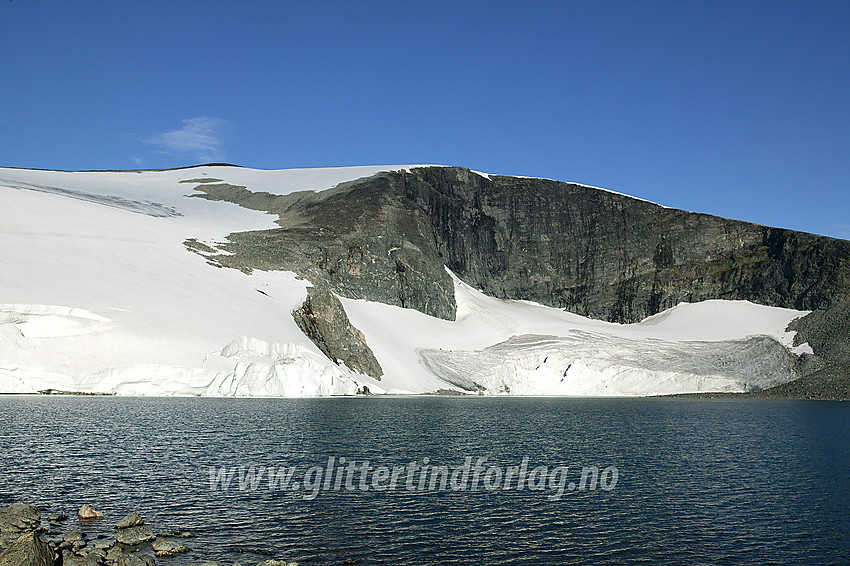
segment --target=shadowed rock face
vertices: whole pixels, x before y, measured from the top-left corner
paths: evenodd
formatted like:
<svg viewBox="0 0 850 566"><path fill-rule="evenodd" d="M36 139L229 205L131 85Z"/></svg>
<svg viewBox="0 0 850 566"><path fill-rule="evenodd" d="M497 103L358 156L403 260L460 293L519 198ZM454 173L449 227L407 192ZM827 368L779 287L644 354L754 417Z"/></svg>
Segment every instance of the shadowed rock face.
<svg viewBox="0 0 850 566"><path fill-rule="evenodd" d="M635 322L684 301L693 302L709 299L744 299L763 304L808 310L827 307L840 290L847 289L850 272L850 242L671 209L590 187L545 180L502 177L485 178L454 168L427 168L403 176L405 194L429 217L442 259L460 278L496 297L532 300L587 316L617 322Z"/></svg>
<svg viewBox="0 0 850 566"><path fill-rule="evenodd" d="M382 368L367 344L364 335L351 324L339 300L325 288L310 287L308 291L308 295L303 305L292 313L296 323L304 334L312 340L327 357L337 363L343 362L351 369L379 379L383 372Z"/></svg>
<svg viewBox="0 0 850 566"><path fill-rule="evenodd" d="M376 176L319 193L305 192L282 196L265 193L251 193L243 187L211 184L197 187L203 198L229 201L251 209L268 211L279 216L279 229L230 234L226 249L232 256L204 256L224 266L245 270L258 269L290 269L316 284L325 284L336 293L350 298L363 298L414 309L444 319L454 319L455 305L453 283L444 268L426 212L414 207L399 188L400 175L393 174Z"/></svg>
<svg viewBox="0 0 850 566"><path fill-rule="evenodd" d="M202 198L224 200L279 215L279 229L231 234L227 250L235 255L214 257L221 265L243 269L288 269L343 296L368 299L410 308L444 319L454 319L456 307L451 280L443 269L444 264L466 282L495 297L531 300L586 316L616 322L635 322L680 303L713 299L740 299L762 304L819 312L797 323L818 357L802 366L806 373L829 367L846 375L850 353L835 342L845 343L849 309L841 307L850 288L850 242L673 209L594 188L549 180L492 176L488 179L462 168L429 167L400 172L388 172L344 184L322 193L307 192L281 196L212 183L197 187Z"/></svg>

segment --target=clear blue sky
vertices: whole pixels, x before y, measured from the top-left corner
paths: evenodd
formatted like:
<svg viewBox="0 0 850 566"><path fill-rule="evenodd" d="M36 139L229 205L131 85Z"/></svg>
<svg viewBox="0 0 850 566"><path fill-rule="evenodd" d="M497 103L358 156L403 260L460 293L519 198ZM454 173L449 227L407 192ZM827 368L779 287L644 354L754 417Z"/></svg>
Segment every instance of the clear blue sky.
<svg viewBox="0 0 850 566"><path fill-rule="evenodd" d="M706 1L414 2L296 2L80 1L0 0L0 165L57 169L116 169L173 167L218 160L262 169L367 164L433 163L465 166L486 172L547 177L606 187L671 206L850 239L850 1Z"/></svg>

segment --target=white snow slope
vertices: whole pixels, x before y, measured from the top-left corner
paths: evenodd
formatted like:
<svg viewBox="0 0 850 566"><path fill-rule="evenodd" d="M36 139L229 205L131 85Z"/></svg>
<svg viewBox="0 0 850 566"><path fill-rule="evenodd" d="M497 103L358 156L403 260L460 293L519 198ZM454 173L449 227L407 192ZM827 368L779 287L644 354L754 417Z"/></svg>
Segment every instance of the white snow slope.
<svg viewBox="0 0 850 566"><path fill-rule="evenodd" d="M641 395L710 390L739 391L776 384L794 378L788 367L793 334L784 331L790 321L807 313L740 302L715 301L679 306L634 325L618 325L592 320L529 302L494 300L454 279L459 315L454 322L435 319L413 310L341 297L351 322L363 332L386 374L379 381L332 363L299 331L290 313L303 303L309 283L290 272L255 272L250 275L212 265L182 244L190 237L215 248L232 232L276 227L273 216L227 203L189 197L201 179L217 180L275 194L324 189L381 171L411 167L357 167L268 171L222 166L206 166L179 170L134 172L60 172L0 168L0 393L31 393L46 390L144 395L273 396L350 395L367 385L372 393L420 393L455 390L532 395Z"/></svg>

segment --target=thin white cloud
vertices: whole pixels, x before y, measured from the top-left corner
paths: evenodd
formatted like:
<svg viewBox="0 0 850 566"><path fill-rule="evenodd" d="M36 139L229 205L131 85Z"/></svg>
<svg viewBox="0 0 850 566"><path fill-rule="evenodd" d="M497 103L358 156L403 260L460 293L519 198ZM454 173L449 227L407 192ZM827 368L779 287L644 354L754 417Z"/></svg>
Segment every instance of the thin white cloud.
<svg viewBox="0 0 850 566"><path fill-rule="evenodd" d="M145 143L159 147L162 152L182 156L189 155L200 161L221 161L224 157L223 143L221 131L227 123L222 119L206 117L196 117L182 120L182 128L162 133L145 140Z"/></svg>

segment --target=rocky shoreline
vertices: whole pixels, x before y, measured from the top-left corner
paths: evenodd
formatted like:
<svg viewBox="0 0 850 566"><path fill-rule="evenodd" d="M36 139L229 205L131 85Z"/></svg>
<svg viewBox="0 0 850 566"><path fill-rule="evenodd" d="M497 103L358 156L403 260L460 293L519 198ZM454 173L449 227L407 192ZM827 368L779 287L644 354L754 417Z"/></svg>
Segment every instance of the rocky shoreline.
<svg viewBox="0 0 850 566"><path fill-rule="evenodd" d="M67 515L56 513L47 516L47 525L41 525L42 513L38 507L25 503L14 503L0 509L0 566L151 566L166 563L169 557L189 552L190 548L182 543L195 535L187 531L156 532L137 512L131 512L114 525L115 535L111 538L102 534L90 539L85 530L62 528L68 519ZM104 515L88 504L83 504L77 514L83 525L104 520ZM297 566L297 562L282 560L263 560L256 566ZM196 566L223 566L219 561L205 561Z"/></svg>

